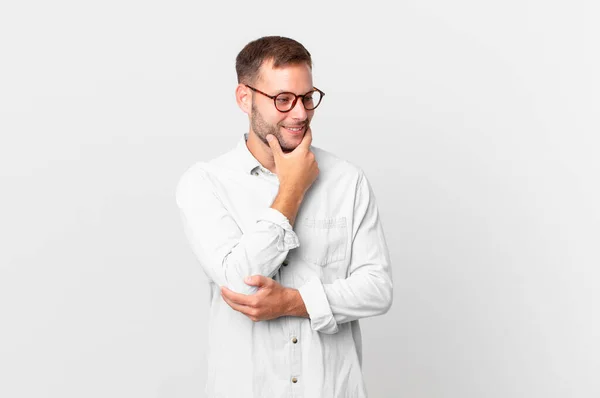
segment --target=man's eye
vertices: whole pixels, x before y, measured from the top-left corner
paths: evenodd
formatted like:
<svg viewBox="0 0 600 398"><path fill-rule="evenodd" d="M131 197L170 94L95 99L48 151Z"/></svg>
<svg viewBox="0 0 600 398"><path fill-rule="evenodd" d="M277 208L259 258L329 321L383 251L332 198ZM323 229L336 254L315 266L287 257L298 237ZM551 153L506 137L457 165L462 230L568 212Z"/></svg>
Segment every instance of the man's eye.
<svg viewBox="0 0 600 398"><path fill-rule="evenodd" d="M277 98L277 102L282 103L286 103L290 101L290 99L286 98Z"/></svg>

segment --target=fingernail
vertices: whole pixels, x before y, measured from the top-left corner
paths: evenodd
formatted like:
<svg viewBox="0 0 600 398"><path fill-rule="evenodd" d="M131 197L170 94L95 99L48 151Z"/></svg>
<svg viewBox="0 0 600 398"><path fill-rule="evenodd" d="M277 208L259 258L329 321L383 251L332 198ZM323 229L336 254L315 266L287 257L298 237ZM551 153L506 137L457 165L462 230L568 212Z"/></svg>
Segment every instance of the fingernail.
<svg viewBox="0 0 600 398"><path fill-rule="evenodd" d="M266 138L268 142L269 141L270 142L273 138L273 136L272 135L268 135Z"/></svg>

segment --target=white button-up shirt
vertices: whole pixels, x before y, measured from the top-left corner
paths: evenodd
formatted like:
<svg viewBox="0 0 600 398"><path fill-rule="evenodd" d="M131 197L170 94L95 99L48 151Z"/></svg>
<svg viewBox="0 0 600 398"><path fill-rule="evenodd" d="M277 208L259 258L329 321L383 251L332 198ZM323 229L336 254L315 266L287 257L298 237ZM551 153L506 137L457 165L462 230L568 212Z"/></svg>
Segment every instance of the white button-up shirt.
<svg viewBox="0 0 600 398"><path fill-rule="evenodd" d="M303 397L308 398L358 398L367 396L361 369L362 349L359 319L385 313L392 304L392 278L389 254L373 191L361 169L318 147L311 147L319 167L319 175L304 197L293 229L284 214L270 207L278 193L279 177L262 166L246 147L247 132L234 149L210 161L196 163L183 174L177 186L176 199L189 243L210 283L208 374L206 389L208 397L255 398ZM287 316L267 321L254 322L228 305L220 295L220 285L240 293L253 294L258 288L244 284L244 277L257 274L272 277L283 286L298 289L311 319Z"/></svg>

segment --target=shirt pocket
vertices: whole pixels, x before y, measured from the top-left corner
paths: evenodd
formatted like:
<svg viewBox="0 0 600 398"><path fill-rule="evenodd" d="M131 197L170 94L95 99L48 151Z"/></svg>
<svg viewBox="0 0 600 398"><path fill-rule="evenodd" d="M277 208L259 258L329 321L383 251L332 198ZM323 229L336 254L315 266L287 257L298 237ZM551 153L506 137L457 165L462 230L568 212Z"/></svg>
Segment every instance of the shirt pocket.
<svg viewBox="0 0 600 398"><path fill-rule="evenodd" d="M318 266L324 267L331 263L344 260L346 258L347 240L347 228L346 217L330 217L322 218L306 217L296 221L295 227L300 243L298 254L306 261Z"/></svg>

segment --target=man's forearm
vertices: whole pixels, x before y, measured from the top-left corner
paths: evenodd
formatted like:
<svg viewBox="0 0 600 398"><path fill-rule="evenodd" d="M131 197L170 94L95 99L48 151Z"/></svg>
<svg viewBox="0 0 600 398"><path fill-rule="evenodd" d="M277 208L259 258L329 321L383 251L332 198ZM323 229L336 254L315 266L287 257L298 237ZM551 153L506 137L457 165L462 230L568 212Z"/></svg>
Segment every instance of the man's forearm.
<svg viewBox="0 0 600 398"><path fill-rule="evenodd" d="M274 201L270 207L277 210L281 213L287 218L291 226L293 226L295 222L296 216L301 204L303 199L303 195L293 189L280 186L279 191Z"/></svg>

